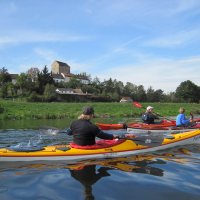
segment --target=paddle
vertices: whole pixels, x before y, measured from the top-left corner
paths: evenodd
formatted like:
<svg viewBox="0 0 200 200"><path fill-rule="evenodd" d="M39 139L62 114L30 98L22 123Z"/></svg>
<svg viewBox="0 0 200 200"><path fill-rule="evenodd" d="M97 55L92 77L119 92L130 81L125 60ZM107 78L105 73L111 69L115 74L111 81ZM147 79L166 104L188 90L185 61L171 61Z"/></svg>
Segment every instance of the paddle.
<svg viewBox="0 0 200 200"><path fill-rule="evenodd" d="M200 118L195 118L194 120L194 116L192 112L190 112L190 119L195 123L196 123L200 122Z"/></svg>
<svg viewBox="0 0 200 200"><path fill-rule="evenodd" d="M194 118L194 116L192 112L190 112L191 120L195 119Z"/></svg>
<svg viewBox="0 0 200 200"><path fill-rule="evenodd" d="M118 138L118 139L133 140L137 145L141 145L151 147L153 147L161 145L164 139L164 138L173 139L174 139L174 137L169 135L170 136L166 136L162 134L157 134L153 133L149 132L151 133L137 134L139 135L130 134L124 133L126 134L120 134ZM68 134L67 129L57 129L59 128L44 126L46 127L43 127L42 131L45 131L45 133L56 134L60 133L64 133Z"/></svg>
<svg viewBox="0 0 200 200"><path fill-rule="evenodd" d="M133 102L133 105L138 108L141 108L146 109L138 102ZM156 112L153 112L154 114L160 117L162 117L170 121L172 120L168 118L164 116L163 116Z"/></svg>
<svg viewBox="0 0 200 200"><path fill-rule="evenodd" d="M170 135L166 135L158 133L154 133L150 132L149 133L139 134L133 134L121 133L118 138L119 139L131 140L135 142L137 145L141 145L151 147L160 146L165 138L170 139L174 139L174 136ZM53 127L47 127L47 126L42 128L42 131L45 131L45 133L52 134L64 133L68 134L68 129L60 129Z"/></svg>
<svg viewBox="0 0 200 200"><path fill-rule="evenodd" d="M148 135L134 136L134 134L126 134L119 136L119 139L133 140L137 145L142 145L144 146L153 147L161 145L164 139L164 135L161 134L157 135Z"/></svg>
<svg viewBox="0 0 200 200"><path fill-rule="evenodd" d="M138 134L138 135L123 133L125 134L120 134L118 138L119 139L131 140L135 142L138 146L139 145L150 147L154 147L162 145L164 138L170 139L174 139L174 137L170 135L166 135L168 136L158 133L152 133ZM58 133L64 133L68 134L67 129L61 129L63 130L53 127L45 127L45 129L42 129L47 131L47 133L51 133L53 130L53 134Z"/></svg>

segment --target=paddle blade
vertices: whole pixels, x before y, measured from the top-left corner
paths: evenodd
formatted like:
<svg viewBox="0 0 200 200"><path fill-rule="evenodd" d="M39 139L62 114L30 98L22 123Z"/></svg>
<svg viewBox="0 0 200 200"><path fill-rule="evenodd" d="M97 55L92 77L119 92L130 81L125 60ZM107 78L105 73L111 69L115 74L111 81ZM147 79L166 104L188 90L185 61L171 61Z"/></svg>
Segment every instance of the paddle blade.
<svg viewBox="0 0 200 200"><path fill-rule="evenodd" d="M133 102L133 106L137 107L138 108L142 108L142 105L141 104L137 102Z"/></svg>
<svg viewBox="0 0 200 200"><path fill-rule="evenodd" d="M140 145L152 147L159 146L161 145L164 139L164 137L152 136L139 136L133 139L133 140L135 143Z"/></svg>
<svg viewBox="0 0 200 200"><path fill-rule="evenodd" d="M149 132L147 133L143 132L145 133L133 134L124 134L119 137L121 139L125 139L134 141L136 144L150 147L153 147L162 145L162 143L165 137L164 134L159 133L155 133ZM171 139L175 139L173 138L168 138Z"/></svg>

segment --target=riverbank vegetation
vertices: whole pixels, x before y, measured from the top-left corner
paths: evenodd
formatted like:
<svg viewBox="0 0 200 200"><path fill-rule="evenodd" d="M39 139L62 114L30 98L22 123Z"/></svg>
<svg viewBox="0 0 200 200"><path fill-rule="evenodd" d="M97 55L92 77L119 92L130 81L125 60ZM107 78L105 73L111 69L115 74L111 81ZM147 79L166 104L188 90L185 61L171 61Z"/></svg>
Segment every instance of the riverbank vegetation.
<svg viewBox="0 0 200 200"><path fill-rule="evenodd" d="M183 82L176 88L175 92L171 92L167 94L161 89L154 90L150 85L146 91L143 85L136 85L133 83L128 82L124 84L124 83L115 79L110 78L101 82L98 77L93 78L85 73L80 74L88 79L88 84L83 83L78 79L74 78L70 78L69 82L56 82L53 78L52 73L48 71L46 65L43 70L33 73L33 70L29 69L27 73L22 73L17 76L15 84L12 80L11 76L5 68L0 69L0 97L4 99L9 99L23 98L30 102L51 102L66 101L68 102L83 101L83 99L64 98L66 99L62 100L63 96L68 97L72 97L69 95L65 95L56 93L56 88L64 88L79 89L85 94L90 94L88 99L84 99L85 101L102 102L119 102L122 97L129 97L135 101L144 102L166 102L199 103L200 97L200 87L191 81L187 80Z"/></svg>
<svg viewBox="0 0 200 200"><path fill-rule="evenodd" d="M80 81L72 77L69 82L55 82L51 74L45 65L43 70L33 74L29 73L21 73L17 78L15 83L12 82L12 79L6 68L0 69L0 120L10 120L33 119L71 119L76 117L81 114L82 106L91 105L95 108L97 118L107 118L140 117L146 106L150 105L154 107L156 112L163 116L176 116L180 107L182 106L186 108L186 114L191 111L196 115L200 115L200 106L199 102L200 96L200 87L189 80L182 82L176 89L176 91L166 94L161 89L155 90L150 86L146 91L142 85L138 86L132 83L128 82L126 84L111 78L102 82L96 77L93 79L85 73L82 74L88 78L88 84L84 84ZM59 102L58 95L56 92L56 88L79 88L86 94L91 94L91 98L84 103L79 101L75 102L72 98L65 99L66 102ZM118 103L122 97L129 97L134 101L143 102L142 104L143 108L134 107L132 103Z"/></svg>
<svg viewBox="0 0 200 200"><path fill-rule="evenodd" d="M145 103L147 102L141 103L143 108L137 108L131 103L93 103L95 102L89 103L65 103L61 102L43 103L33 103L24 101L19 99L14 101L10 100L0 100L0 120L10 120L33 119L54 119L77 118L77 116L81 114L82 108L85 106L92 105L95 110L95 114L97 118L107 118L140 117L142 112L144 112L146 107L149 105L153 106L155 112L162 116L176 116L178 113L179 107L185 107L186 111L186 115L189 115L189 112L193 112L194 115L200 115L200 104L194 103Z"/></svg>

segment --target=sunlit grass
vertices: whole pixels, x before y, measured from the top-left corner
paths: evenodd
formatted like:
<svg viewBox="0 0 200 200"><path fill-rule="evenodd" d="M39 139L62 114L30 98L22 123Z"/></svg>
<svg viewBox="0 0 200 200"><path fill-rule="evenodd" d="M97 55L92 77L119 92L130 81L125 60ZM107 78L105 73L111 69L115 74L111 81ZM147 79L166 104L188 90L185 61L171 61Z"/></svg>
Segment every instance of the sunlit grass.
<svg viewBox="0 0 200 200"><path fill-rule="evenodd" d="M33 103L13 101L0 100L0 105L3 109L3 111L0 115L0 120L7 119L19 120L22 119L54 119L75 118L82 113L82 107L90 105L94 107L96 117L101 118L115 118L140 117L143 112L144 112L146 107L150 105L154 107L154 111L165 117L176 116L180 107L184 107L186 110L186 115L189 115L189 112L193 112L195 116L196 115L200 115L200 104L178 103L141 103L142 108L137 108L131 103L71 103Z"/></svg>

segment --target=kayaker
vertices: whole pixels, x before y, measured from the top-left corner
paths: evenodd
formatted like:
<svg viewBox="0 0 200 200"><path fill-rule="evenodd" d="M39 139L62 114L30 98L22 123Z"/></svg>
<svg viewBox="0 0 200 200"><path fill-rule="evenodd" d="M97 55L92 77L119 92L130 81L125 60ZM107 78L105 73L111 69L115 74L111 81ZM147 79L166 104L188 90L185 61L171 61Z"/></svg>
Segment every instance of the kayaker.
<svg viewBox="0 0 200 200"><path fill-rule="evenodd" d="M154 120L157 119L159 119L159 117L154 114L153 111L154 108L151 106L149 106L146 108L146 112L142 114L142 119L144 123L149 124L155 124Z"/></svg>
<svg viewBox="0 0 200 200"><path fill-rule="evenodd" d="M78 117L78 120L73 121L70 126L71 127L67 130L67 134L69 135L73 135L73 143L74 143L81 146L92 145L96 144L95 139L97 137L102 139L111 140L119 137L118 135L114 135L112 134L106 133L101 130L95 125L90 121L94 116L94 111L93 107L89 106L85 107L84 106L82 114Z"/></svg>
<svg viewBox="0 0 200 200"><path fill-rule="evenodd" d="M185 112L185 108L181 107L180 106L179 113L176 118L176 126L183 126L185 127L193 125L193 121L194 122L192 113L190 114L191 116L191 118L189 119L186 118Z"/></svg>

